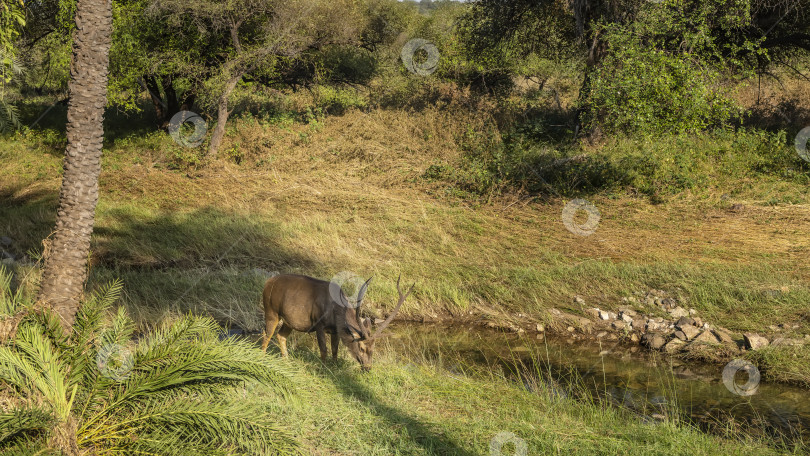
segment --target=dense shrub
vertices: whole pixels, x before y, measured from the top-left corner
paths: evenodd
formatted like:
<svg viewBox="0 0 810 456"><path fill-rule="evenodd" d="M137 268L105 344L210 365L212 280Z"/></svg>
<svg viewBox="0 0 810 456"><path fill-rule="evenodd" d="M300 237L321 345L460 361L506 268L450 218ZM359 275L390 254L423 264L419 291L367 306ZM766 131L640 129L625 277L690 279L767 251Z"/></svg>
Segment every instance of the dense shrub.
<svg viewBox="0 0 810 456"><path fill-rule="evenodd" d="M709 127L723 125L740 114L733 101L722 92L720 73L697 56L686 52L674 52L660 49L645 42L628 27L613 25L605 27L606 38L610 49L609 53L589 76L587 97L584 101L587 109L587 123L590 128L600 127L607 133L621 133L628 134L700 131Z"/></svg>

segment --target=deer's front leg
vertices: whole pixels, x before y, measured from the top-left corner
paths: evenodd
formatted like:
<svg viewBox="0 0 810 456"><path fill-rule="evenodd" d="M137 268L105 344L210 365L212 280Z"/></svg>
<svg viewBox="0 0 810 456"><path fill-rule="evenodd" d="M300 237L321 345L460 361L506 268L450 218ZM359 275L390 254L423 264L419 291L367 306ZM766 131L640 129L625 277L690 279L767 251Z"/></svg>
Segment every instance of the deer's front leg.
<svg viewBox="0 0 810 456"><path fill-rule="evenodd" d="M316 335L319 348L322 361L325 361L327 354L326 342L325 337L325 333L323 329L316 329Z"/></svg>
<svg viewBox="0 0 810 456"><path fill-rule="evenodd" d="M339 338L337 332L331 334L331 343L332 355L333 361L337 359L338 350L339 346Z"/></svg>

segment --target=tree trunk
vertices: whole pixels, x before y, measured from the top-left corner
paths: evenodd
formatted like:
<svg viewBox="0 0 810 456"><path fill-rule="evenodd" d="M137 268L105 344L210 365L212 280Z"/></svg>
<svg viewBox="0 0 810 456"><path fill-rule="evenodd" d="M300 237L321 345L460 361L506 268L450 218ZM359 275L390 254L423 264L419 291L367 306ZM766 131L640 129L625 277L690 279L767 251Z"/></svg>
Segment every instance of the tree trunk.
<svg viewBox="0 0 810 456"><path fill-rule="evenodd" d="M98 182L103 141L103 118L106 101L107 79L112 27L112 15L111 0L77 0L73 52L68 90L70 98L67 115L67 144L64 162L64 172L54 233L45 256L45 263L38 300L52 308L60 317L63 327L69 329L74 322L87 274L87 261L90 249L90 240L93 229L95 208L98 198Z"/></svg>
<svg viewBox="0 0 810 456"><path fill-rule="evenodd" d="M162 85L164 91L170 117L173 116L180 111L180 108L176 92L173 86L173 81L172 77L167 75L163 77Z"/></svg>
<svg viewBox="0 0 810 456"><path fill-rule="evenodd" d="M243 75L240 74L227 81L218 102L218 112L217 123L213 132L209 146L208 155L215 156L219 149L225 134L225 128L229 116L228 105L228 99L230 95Z"/></svg>
<svg viewBox="0 0 810 456"><path fill-rule="evenodd" d="M147 91L153 104L155 110L158 129L166 129L169 122L170 116L168 112L168 107L161 97L159 87L154 76L150 75L143 77L143 86Z"/></svg>

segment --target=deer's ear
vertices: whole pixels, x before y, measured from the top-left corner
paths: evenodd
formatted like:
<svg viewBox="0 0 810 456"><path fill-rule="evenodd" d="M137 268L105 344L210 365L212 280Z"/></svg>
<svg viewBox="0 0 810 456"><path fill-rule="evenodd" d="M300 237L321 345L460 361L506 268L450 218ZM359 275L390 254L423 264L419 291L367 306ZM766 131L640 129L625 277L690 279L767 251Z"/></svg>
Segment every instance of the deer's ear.
<svg viewBox="0 0 810 456"><path fill-rule="evenodd" d="M371 325L372 323L371 318L367 318L363 321L363 325L366 330L370 332L371 330Z"/></svg>

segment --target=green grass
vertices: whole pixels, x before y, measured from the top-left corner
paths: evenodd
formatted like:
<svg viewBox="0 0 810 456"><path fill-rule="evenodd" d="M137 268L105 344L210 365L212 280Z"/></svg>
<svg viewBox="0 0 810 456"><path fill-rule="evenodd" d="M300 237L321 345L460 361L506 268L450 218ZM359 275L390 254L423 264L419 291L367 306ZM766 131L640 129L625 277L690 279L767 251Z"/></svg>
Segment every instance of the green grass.
<svg viewBox="0 0 810 456"><path fill-rule="evenodd" d="M644 182L675 196L657 205L627 190L603 190L588 197L603 215L595 235L583 237L567 232L560 218L565 199L553 197L538 201L502 198L483 204L436 196L437 183L426 185L421 177L433 159L459 152L451 134L442 136L440 112L413 114L352 112L340 118L325 117L314 130L308 123L236 121L227 147L239 146L247 158L238 166L224 161L177 168L176 145L164 134L129 133L114 121L105 152L92 258L92 284L118 277L127 283L126 304L142 324L168 311L205 310L221 320L256 330L260 324L258 298L265 276L250 273L254 269L302 273L329 279L341 270L377 277L369 294L369 309L380 314L396 299L394 280L399 273L416 284L415 295L403 306L403 315L415 318L466 318L480 322L513 320L519 312L531 320L551 322L550 307L583 312L572 296L584 296L587 307L618 308L621 297L660 288L685 301L707 321L737 331L767 332L770 324L799 323L798 335L810 333L806 303L810 297L810 276L803 260L810 249L807 205L782 201L806 197L805 173L782 176L790 170L774 164L794 165L783 146L769 146L768 135L746 134L613 141L594 151L592 157L645 157L658 170ZM17 255L37 250L52 228L61 170L60 133L50 128L0 140L0 193L0 234L13 238ZM808 383L810 363L794 363L789 356L773 356L764 371L766 378ZM402 136L401 131L417 128L433 131L432 140ZM692 175L690 187L665 187L683 175ZM300 144L297 138L303 130L312 136L309 144ZM745 206L743 214L729 210L735 203Z"/></svg>
<svg viewBox="0 0 810 456"><path fill-rule="evenodd" d="M395 302L395 277L416 282L416 291L403 307L403 316L428 319L453 318L478 322L532 320L554 323L550 308L584 311L571 297L582 296L590 308L617 309L623 296L661 288L696 309L704 320L738 331L767 332L769 324L799 322L798 334L809 334L810 275L804 261L810 248L805 167L790 156L784 143L774 146L755 134L615 140L590 151L590 160L545 177L559 193L585 195L603 214L596 233L585 238L568 232L559 218L566 199L544 189L538 199L519 192L482 199L456 190L457 182L424 178L432 163L454 164L463 158L463 122L435 109L408 113L381 110L306 121L235 121L223 149L238 152L240 160L203 161L197 151L180 148L162 133L141 134L143 125L129 131L114 119L105 146L100 199L92 247L90 287L119 277L126 285L123 302L142 329L163 316L193 310L252 331L260 329L259 295L268 271L297 272L328 279L343 270L376 277L368 294L368 310L380 315ZM561 453L750 454L752 447L708 436L674 423L644 424L628 412L589 402L559 401L547 393L530 393L496 377L448 379L447 373L432 367L412 368L385 358L369 376L361 376L347 366L323 367L308 354L294 361L302 370L301 398L282 407L288 423L317 454L488 454L490 439L500 431L515 432L529 444L529 454ZM0 234L14 239L13 253L38 252L54 224L65 136L47 124L46 129L0 139ZM754 358L766 379L810 385L810 349L772 348ZM639 167L621 165L624 158L654 165L649 176ZM31 273L26 286L35 287L37 274ZM609 183L617 170L625 177Z"/></svg>
<svg viewBox="0 0 810 456"><path fill-rule="evenodd" d="M364 375L347 361L322 364L310 347L303 346L294 351L290 362L301 369L299 396L281 405L283 415L293 433L303 437L311 454L380 455L442 454L463 455L490 455L490 444L498 433L511 432L524 441L530 454L778 454L776 450L729 430L729 438L708 435L674 420L644 422L629 411L599 404L588 399L564 397L541 385L532 392L495 374L469 375L455 373L427 364L405 364L385 355L376 360L374 370ZM262 390L253 390L249 397L263 400ZM514 448L505 445L502 454L514 455Z"/></svg>

